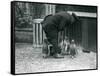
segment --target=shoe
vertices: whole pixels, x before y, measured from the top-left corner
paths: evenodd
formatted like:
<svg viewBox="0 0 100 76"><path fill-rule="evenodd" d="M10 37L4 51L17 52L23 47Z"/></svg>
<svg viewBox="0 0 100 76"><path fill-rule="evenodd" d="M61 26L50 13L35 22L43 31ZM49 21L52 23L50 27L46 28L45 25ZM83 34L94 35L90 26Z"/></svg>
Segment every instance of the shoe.
<svg viewBox="0 0 100 76"><path fill-rule="evenodd" d="M60 54L56 54L52 57L57 58L63 58L65 57Z"/></svg>

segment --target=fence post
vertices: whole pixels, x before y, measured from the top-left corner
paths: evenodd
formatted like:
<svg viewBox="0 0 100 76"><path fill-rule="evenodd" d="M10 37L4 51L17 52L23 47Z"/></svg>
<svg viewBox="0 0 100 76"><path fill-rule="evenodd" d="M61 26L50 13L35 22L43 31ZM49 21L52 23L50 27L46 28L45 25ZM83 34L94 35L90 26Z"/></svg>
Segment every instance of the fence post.
<svg viewBox="0 0 100 76"><path fill-rule="evenodd" d="M44 34L42 34L42 30L41 21L44 19L34 19L33 22L33 47L41 47L42 45L42 43L43 41L42 42Z"/></svg>

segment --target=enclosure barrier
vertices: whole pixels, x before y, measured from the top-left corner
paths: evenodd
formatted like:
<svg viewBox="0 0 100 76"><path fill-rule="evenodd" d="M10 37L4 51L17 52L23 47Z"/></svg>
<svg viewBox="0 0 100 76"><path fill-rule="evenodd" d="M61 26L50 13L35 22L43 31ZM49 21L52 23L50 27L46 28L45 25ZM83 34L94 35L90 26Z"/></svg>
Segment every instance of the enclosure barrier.
<svg viewBox="0 0 100 76"><path fill-rule="evenodd" d="M33 22L33 47L42 47L43 41L46 37L45 33L42 28L41 21L43 21L43 19L34 19ZM69 39L70 40L75 39L75 40L77 43L81 41L81 30L80 25L75 26L75 25L68 27L64 29L64 31L59 32L58 35L58 43L63 40L64 40L64 39L66 35ZM79 29L80 29L80 30L79 31Z"/></svg>

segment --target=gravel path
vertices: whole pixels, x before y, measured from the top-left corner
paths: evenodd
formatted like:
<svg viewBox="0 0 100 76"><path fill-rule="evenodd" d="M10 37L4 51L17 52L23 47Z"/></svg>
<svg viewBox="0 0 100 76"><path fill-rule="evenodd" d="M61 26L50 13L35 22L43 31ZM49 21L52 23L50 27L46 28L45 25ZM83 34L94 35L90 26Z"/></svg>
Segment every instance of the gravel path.
<svg viewBox="0 0 100 76"><path fill-rule="evenodd" d="M28 73L41 72L56 71L72 70L87 69L96 69L96 53L90 52L92 53L83 53L80 48L78 51L79 52L77 56L77 57L73 59L69 58L69 57L67 54L64 58L60 59L56 59L52 58L43 59L42 56L41 52L42 52L41 48L34 48L33 49L32 44L22 43L17 43L15 49L16 49L15 52L16 52L15 59L15 70L16 68L15 72L18 73Z"/></svg>

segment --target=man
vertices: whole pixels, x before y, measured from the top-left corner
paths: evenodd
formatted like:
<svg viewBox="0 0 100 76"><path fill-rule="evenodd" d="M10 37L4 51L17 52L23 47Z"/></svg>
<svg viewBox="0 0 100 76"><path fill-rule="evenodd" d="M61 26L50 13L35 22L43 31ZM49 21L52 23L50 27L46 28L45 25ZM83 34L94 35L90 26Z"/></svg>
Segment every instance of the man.
<svg viewBox="0 0 100 76"><path fill-rule="evenodd" d="M49 42L53 45L54 53L54 58L63 58L63 56L61 56L60 52L61 54L61 51L60 47L58 47L58 32L63 31L65 27L66 29L67 27L68 26L74 24L77 20L78 22L78 18L77 17L73 12L71 16L69 13L65 12L58 12L60 13L56 13L55 15L49 15L44 18L43 22L41 22L43 29L46 34L46 36Z"/></svg>

